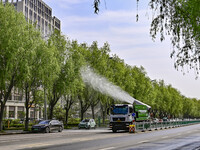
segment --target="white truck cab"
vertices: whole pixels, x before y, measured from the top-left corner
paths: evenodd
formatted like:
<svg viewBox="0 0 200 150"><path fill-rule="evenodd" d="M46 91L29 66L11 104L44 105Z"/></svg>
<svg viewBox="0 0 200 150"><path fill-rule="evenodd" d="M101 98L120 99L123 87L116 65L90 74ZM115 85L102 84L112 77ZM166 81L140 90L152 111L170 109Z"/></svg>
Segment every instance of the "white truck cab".
<svg viewBox="0 0 200 150"><path fill-rule="evenodd" d="M133 105L127 104L114 104L116 105L112 105L110 109L110 128L111 128L113 132L117 132L117 130L127 130L129 129L129 125L133 123L135 114L133 111Z"/></svg>

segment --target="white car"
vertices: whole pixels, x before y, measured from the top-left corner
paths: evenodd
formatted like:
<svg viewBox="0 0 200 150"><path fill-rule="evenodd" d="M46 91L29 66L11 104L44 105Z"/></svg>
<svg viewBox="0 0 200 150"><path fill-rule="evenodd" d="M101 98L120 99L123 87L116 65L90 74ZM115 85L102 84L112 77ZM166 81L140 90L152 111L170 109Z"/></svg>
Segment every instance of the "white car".
<svg viewBox="0 0 200 150"><path fill-rule="evenodd" d="M85 119L81 121L78 126L79 130L81 128L91 129L89 128L96 128L96 124L94 120L95 119Z"/></svg>
<svg viewBox="0 0 200 150"><path fill-rule="evenodd" d="M154 118L153 121L153 123L158 123L159 121L159 119L158 118Z"/></svg>

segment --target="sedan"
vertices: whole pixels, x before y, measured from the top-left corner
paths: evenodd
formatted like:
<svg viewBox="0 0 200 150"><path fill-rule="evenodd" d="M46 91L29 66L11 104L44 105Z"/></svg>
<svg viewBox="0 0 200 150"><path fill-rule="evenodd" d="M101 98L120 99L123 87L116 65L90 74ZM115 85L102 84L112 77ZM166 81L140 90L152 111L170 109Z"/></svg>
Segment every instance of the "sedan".
<svg viewBox="0 0 200 150"><path fill-rule="evenodd" d="M37 124L33 126L32 127L32 132L42 132L49 133L53 131L54 130L59 131L57 132L62 132L63 128L63 123L57 120L42 120L44 121L40 121L39 124Z"/></svg>
<svg viewBox="0 0 200 150"><path fill-rule="evenodd" d="M96 124L94 120L95 119L85 119L81 121L78 126L79 130L81 128L91 129L89 128L96 128Z"/></svg>

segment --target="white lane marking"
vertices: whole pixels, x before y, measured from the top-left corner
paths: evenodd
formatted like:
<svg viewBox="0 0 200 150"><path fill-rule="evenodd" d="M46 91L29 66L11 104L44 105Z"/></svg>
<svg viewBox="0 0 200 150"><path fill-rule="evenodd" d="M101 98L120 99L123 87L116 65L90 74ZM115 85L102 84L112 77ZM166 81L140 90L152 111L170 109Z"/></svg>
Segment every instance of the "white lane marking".
<svg viewBox="0 0 200 150"><path fill-rule="evenodd" d="M101 150L108 150L116 148L114 147L107 147L109 148L98 149Z"/></svg>
<svg viewBox="0 0 200 150"><path fill-rule="evenodd" d="M11 142L22 141L20 140L11 140ZM10 141L9 140L9 142L10 142Z"/></svg>
<svg viewBox="0 0 200 150"><path fill-rule="evenodd" d="M1 141L0 142L0 143L11 142L16 142L21 140L3 140Z"/></svg>
<svg viewBox="0 0 200 150"><path fill-rule="evenodd" d="M168 138L170 136L163 136L165 137L161 137L164 138Z"/></svg>
<svg viewBox="0 0 200 150"><path fill-rule="evenodd" d="M21 145L21 147L28 148L38 147L47 146L51 145L51 144L37 143L33 144Z"/></svg>
<svg viewBox="0 0 200 150"><path fill-rule="evenodd" d="M8 142L10 141L0 141L0 143Z"/></svg>
<svg viewBox="0 0 200 150"><path fill-rule="evenodd" d="M187 131L186 133L191 133L191 131Z"/></svg>

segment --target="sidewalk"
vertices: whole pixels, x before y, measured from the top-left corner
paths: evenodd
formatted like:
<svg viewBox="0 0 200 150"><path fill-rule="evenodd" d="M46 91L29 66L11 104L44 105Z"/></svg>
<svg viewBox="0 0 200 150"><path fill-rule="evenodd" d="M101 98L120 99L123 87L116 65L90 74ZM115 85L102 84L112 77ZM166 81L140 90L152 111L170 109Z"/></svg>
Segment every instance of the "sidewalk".
<svg viewBox="0 0 200 150"><path fill-rule="evenodd" d="M22 134L29 133L29 131L17 130L4 130L4 132L0 132L0 136L3 135L7 135L18 134Z"/></svg>

